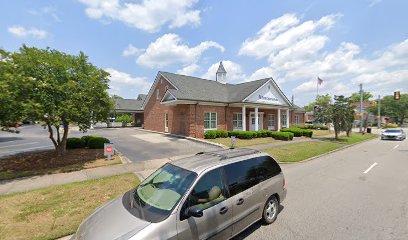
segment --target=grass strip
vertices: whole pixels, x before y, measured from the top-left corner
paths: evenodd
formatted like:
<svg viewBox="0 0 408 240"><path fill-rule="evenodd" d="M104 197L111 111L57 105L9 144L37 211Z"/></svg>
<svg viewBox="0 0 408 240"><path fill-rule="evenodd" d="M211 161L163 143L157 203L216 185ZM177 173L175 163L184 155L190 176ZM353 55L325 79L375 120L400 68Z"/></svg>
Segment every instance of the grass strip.
<svg viewBox="0 0 408 240"><path fill-rule="evenodd" d="M236 138L236 142L235 147L243 147L255 145L270 143L279 142L279 140L276 140L271 137L266 137L268 138L262 138L244 139L240 139ZM212 142L217 143L224 145L228 147L231 147L231 138L219 138L215 139L206 139Z"/></svg>
<svg viewBox="0 0 408 240"><path fill-rule="evenodd" d="M46 240L59 238L74 233L82 221L97 208L121 194L135 187L141 181L133 174L123 174L120 175L51 187L20 193L0 195L0 238L6 240L32 239L37 240Z"/></svg>

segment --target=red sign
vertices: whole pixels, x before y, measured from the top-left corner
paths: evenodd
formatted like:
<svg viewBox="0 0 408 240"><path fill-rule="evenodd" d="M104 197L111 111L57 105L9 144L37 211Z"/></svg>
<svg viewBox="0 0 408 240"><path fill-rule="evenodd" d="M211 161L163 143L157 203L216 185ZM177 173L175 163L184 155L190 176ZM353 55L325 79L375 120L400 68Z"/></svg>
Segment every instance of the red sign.
<svg viewBox="0 0 408 240"><path fill-rule="evenodd" d="M108 146L106 149L106 152L111 153L113 150L112 146Z"/></svg>

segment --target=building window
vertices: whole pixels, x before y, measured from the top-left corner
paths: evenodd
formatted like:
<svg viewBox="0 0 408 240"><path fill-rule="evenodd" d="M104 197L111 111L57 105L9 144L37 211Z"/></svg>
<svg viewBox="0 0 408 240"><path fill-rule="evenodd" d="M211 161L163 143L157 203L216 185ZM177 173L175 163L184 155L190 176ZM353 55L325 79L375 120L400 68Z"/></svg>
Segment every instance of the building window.
<svg viewBox="0 0 408 240"><path fill-rule="evenodd" d="M294 122L297 127L299 124L299 115L294 115Z"/></svg>
<svg viewBox="0 0 408 240"><path fill-rule="evenodd" d="M161 90L157 89L156 94L156 99L159 100L160 98L160 91Z"/></svg>
<svg viewBox="0 0 408 240"><path fill-rule="evenodd" d="M217 129L217 113L215 112L205 112L204 115L204 130L213 130Z"/></svg>
<svg viewBox="0 0 408 240"><path fill-rule="evenodd" d="M273 114L269 114L268 117L268 129L270 130L274 130L275 128L275 115Z"/></svg>
<svg viewBox="0 0 408 240"><path fill-rule="evenodd" d="M287 121L286 123L287 115L286 114L282 114L281 121L281 126L283 127L287 127L286 125Z"/></svg>
<svg viewBox="0 0 408 240"><path fill-rule="evenodd" d="M233 113L233 129L236 130L242 130L242 113Z"/></svg>
<svg viewBox="0 0 408 240"><path fill-rule="evenodd" d="M165 131L168 132L168 114L166 111L165 116Z"/></svg>

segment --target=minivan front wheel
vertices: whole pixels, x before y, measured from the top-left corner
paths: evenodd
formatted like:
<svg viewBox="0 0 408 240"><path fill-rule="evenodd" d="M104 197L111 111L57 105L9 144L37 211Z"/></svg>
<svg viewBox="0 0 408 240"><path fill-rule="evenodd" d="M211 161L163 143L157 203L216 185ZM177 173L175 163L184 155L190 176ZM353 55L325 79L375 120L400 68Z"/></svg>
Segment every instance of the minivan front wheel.
<svg viewBox="0 0 408 240"><path fill-rule="evenodd" d="M265 224L269 224L273 223L276 219L278 214L279 204L279 202L275 196L271 196L267 201L265 204L263 212L262 219Z"/></svg>

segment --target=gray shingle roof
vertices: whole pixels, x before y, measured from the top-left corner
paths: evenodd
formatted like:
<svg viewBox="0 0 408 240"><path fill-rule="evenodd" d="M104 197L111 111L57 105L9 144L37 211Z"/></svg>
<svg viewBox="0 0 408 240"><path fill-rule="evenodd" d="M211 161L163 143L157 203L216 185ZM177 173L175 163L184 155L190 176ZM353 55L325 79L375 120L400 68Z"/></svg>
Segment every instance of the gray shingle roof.
<svg viewBox="0 0 408 240"><path fill-rule="evenodd" d="M118 111L122 110L123 112L124 110L131 111L142 111L142 106L144 99L143 100L131 99L115 99L115 110Z"/></svg>
<svg viewBox="0 0 408 240"><path fill-rule="evenodd" d="M225 84L210 80L209 80L166 72L160 72L163 76L169 80L178 90L172 89L168 91L180 100L187 100L202 101L226 103L233 103L240 102L257 89L271 79L269 78L238 84Z"/></svg>

